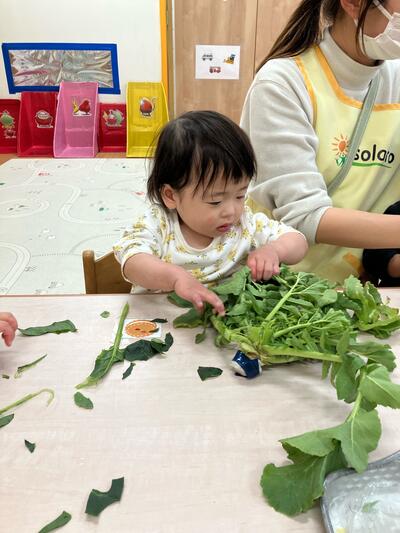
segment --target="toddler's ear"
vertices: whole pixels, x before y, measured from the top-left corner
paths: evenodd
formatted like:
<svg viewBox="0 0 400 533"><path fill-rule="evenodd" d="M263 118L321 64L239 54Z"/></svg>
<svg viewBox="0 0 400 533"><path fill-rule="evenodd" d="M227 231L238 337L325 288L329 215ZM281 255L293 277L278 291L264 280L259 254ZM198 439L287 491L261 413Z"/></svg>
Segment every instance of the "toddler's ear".
<svg viewBox="0 0 400 533"><path fill-rule="evenodd" d="M176 207L176 201L175 199L176 193L172 187L167 184L163 186L161 193L162 198L165 205L168 209L175 209Z"/></svg>

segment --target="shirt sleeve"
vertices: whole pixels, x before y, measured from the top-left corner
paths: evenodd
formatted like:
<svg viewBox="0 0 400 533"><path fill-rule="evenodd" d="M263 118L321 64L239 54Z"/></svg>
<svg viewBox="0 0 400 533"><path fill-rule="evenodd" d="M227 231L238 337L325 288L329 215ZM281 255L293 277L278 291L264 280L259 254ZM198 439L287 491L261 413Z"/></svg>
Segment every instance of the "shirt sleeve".
<svg viewBox="0 0 400 533"><path fill-rule="evenodd" d="M123 274L124 265L129 258L140 253L146 253L161 258L163 251L163 235L165 234L167 227L166 215L162 212L161 208L154 206L147 211L142 216L138 217L130 227L126 229L121 238L113 247L115 257L121 263L121 270Z"/></svg>
<svg viewBox="0 0 400 533"><path fill-rule="evenodd" d="M274 241L286 233L297 233L301 235L305 238L302 233L287 225L279 221L268 218L265 214L260 212L252 214L252 213L248 211L246 212L247 224L249 225L252 238L252 247L257 248Z"/></svg>
<svg viewBox="0 0 400 533"><path fill-rule="evenodd" d="M313 119L312 104L300 72L294 62L289 60L273 60L264 67L270 68L272 73L260 77L254 82L247 95L242 115L241 124L250 137L256 154L258 166L257 177L250 187L249 194L258 203L271 210L273 217L301 231L310 243L315 243L315 235L322 216L328 208L332 206L332 202L327 192L325 181L316 164L316 158L318 146L318 139L312 123ZM273 61L280 61L278 71Z"/></svg>

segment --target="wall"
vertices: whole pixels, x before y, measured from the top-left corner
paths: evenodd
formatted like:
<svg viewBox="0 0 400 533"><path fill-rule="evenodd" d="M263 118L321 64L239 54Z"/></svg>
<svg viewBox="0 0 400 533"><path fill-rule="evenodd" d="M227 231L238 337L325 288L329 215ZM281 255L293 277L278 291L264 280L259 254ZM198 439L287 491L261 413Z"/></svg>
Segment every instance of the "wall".
<svg viewBox="0 0 400 533"><path fill-rule="evenodd" d="M117 102L125 100L126 82L131 81L161 81L161 53L159 0L0 0L0 42L49 42L116 43L118 48L118 60L121 91L121 95L99 95L102 102ZM0 99L9 97L3 59L1 54L0 79ZM20 98L18 93L11 97Z"/></svg>

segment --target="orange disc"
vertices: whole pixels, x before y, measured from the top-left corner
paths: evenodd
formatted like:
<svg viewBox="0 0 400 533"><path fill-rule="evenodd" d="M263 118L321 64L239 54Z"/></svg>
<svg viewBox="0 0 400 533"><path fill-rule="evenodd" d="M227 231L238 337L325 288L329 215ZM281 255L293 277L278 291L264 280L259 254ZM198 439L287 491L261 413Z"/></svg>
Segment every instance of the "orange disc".
<svg viewBox="0 0 400 533"><path fill-rule="evenodd" d="M128 323L125 327L125 332L129 335L133 337L145 337L150 335L159 328L156 324L150 321L142 320L135 320Z"/></svg>

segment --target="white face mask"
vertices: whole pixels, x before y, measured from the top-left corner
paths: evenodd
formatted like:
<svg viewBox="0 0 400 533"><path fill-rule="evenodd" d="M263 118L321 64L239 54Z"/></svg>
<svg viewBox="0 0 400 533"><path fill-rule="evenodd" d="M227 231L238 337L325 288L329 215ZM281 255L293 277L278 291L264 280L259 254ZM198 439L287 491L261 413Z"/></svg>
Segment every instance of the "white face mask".
<svg viewBox="0 0 400 533"><path fill-rule="evenodd" d="M365 34L360 37L360 44L365 53L369 58L377 60L385 60L400 59L400 13L396 13L390 14L382 4L377 0L372 0L375 5L384 15L389 21L384 31L376 37L371 37Z"/></svg>

